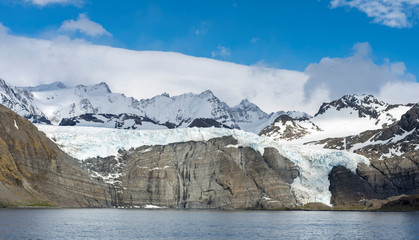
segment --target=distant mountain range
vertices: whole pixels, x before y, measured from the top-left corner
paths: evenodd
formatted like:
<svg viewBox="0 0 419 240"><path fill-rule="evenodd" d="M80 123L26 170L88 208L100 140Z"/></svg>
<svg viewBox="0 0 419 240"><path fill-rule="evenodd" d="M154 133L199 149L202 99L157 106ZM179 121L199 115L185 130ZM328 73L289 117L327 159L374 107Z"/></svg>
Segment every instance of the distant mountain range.
<svg viewBox="0 0 419 240"><path fill-rule="evenodd" d="M278 116L286 114L294 118L311 117L307 114L295 111L289 112L280 111L273 113L266 113L257 106L246 99L236 106L230 107L219 99L209 90L203 92L199 94L188 93L172 97L165 93L149 99L138 100L119 93L112 93L108 85L104 83L90 86L80 85L70 88L59 82L32 87L16 87L8 84L0 78L0 87L1 103L19 114L35 123L42 123L58 125L66 125L89 126L131 129L155 129L182 128L191 126L204 127L211 126L233 128L258 133L264 128L272 123Z"/></svg>
<svg viewBox="0 0 419 240"><path fill-rule="evenodd" d="M329 103L323 103L314 117L302 112L294 111L280 111L268 114L245 98L238 105L231 107L219 99L209 89L199 94L187 93L177 96L170 96L166 93L147 99L138 100L120 93L113 93L105 82L90 86L80 85L70 88L59 82L31 87L15 87L0 79L0 89L1 103L34 123L40 123L65 126L88 126L112 128L153 130L192 127L219 127L237 129L255 133L273 138L279 141L302 143L317 141L328 138L343 137L358 134L365 131L379 129L392 125L405 113L411 108L413 104L401 105L393 105L382 102L371 95L346 95Z"/></svg>

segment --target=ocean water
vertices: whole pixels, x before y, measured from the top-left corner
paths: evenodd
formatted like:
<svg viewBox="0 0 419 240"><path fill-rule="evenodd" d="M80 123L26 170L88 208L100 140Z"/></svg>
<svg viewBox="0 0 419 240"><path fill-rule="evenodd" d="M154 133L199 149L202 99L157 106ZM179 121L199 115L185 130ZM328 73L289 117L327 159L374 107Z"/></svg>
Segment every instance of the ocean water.
<svg viewBox="0 0 419 240"><path fill-rule="evenodd" d="M419 212L330 212L308 211L249 211L163 210L117 209L0 209L0 239L419 239Z"/></svg>

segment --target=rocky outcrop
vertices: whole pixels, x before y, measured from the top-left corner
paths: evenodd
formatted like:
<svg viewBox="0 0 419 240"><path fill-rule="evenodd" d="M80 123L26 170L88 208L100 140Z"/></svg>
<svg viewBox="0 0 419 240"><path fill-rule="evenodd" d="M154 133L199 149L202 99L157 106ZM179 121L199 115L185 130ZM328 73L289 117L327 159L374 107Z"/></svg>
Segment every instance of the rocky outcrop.
<svg viewBox="0 0 419 240"><path fill-rule="evenodd" d="M393 158L385 160L372 160L370 166L363 164L359 164L355 174L343 166L334 167L329 175L330 185L329 189L332 193L331 204L338 206L352 206L363 205L367 199L378 199L383 200L393 196L403 195L401 194L412 195L419 194L419 155L416 153L411 153L401 158Z"/></svg>
<svg viewBox="0 0 419 240"><path fill-rule="evenodd" d="M111 201L110 196L107 192L108 187L104 184L91 179L86 169L80 168L80 163L63 152L58 147L33 125L27 120L21 117L4 106L0 105L0 199L0 203L4 205L39 205L73 207L103 207L111 205Z"/></svg>
<svg viewBox="0 0 419 240"><path fill-rule="evenodd" d="M391 199L387 202L381 206L379 210L384 211L418 211L419 209L419 195L415 195L411 196L402 196L398 197L395 199Z"/></svg>
<svg viewBox="0 0 419 240"><path fill-rule="evenodd" d="M187 127L197 127L204 128L211 127L222 128L226 128L230 129L232 128L219 122L213 119L207 118L197 118L192 121L192 123Z"/></svg>
<svg viewBox="0 0 419 240"><path fill-rule="evenodd" d="M257 208L261 209L284 208L291 208L296 205L296 201L290 190L290 184L299 175L298 171L293 163L279 154L276 149L266 148L263 156L252 148L237 146L237 140L232 137L222 137L203 142L192 142L177 143L161 146L145 146L127 151L120 151L119 161L124 167L119 178L114 180L121 186L117 192L118 206L129 207L153 205L175 208L220 208L224 209L241 208ZM102 165L102 170L98 175L109 176L116 163L108 168ZM89 160L89 164L95 164L93 160Z"/></svg>

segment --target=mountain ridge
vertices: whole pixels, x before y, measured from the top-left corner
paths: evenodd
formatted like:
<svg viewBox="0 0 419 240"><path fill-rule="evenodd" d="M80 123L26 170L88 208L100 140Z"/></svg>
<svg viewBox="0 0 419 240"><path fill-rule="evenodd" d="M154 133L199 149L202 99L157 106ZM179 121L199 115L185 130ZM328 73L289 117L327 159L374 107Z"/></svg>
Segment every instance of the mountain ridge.
<svg viewBox="0 0 419 240"><path fill-rule="evenodd" d="M285 112L281 111L269 114L264 112L256 105L245 99L232 108L216 97L210 89L198 94L187 93L176 96L171 96L166 93L147 99L138 100L119 93L113 93L108 85L104 82L93 85L80 85L70 88L59 82L49 84L44 84L39 86L22 88L13 87L32 96L25 102L35 109L40 109L35 113L50 121L45 123L54 125L63 124L86 126L94 126L137 129L159 129L187 127L196 119L212 119L218 122L220 126L245 130L257 133L272 122L278 115L285 114L300 116L308 116L308 114L294 111ZM86 114L92 114L101 121L89 122L86 118ZM130 119L142 119L146 124L132 122ZM123 123L125 118L121 119L122 115L130 116L128 123ZM4 86L10 86L4 81ZM111 115L112 118L104 119ZM119 116L117 121L115 115Z"/></svg>
<svg viewBox="0 0 419 240"><path fill-rule="evenodd" d="M346 95L338 99L328 103L323 103L313 118L302 118L298 119L288 118L278 118L269 126L264 129L260 134L266 136L274 138L280 141L289 142L297 142L301 144L308 142L317 141L328 138L343 137L360 133L364 131L380 129L390 126L399 120L401 116L409 110L414 105L410 104L403 105L399 104L391 105L380 101L371 95L358 95ZM295 134L292 133L294 130Z"/></svg>

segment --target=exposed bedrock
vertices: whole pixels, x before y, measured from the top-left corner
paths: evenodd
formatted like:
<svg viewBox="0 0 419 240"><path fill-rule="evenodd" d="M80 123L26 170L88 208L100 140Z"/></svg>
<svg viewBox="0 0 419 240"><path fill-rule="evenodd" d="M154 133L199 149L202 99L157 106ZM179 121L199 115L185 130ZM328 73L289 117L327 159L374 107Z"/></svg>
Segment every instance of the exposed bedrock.
<svg viewBox="0 0 419 240"><path fill-rule="evenodd" d="M87 170L82 168L79 162L66 154L62 151L49 139L32 124L15 113L1 105L0 106L0 203L4 205L19 206L33 205L75 207L102 207L111 206L111 198L108 193L106 185L97 181L91 179Z"/></svg>
<svg viewBox="0 0 419 240"><path fill-rule="evenodd" d="M349 206L356 205L362 205L366 200L370 199L383 200L393 196L403 195L401 194L412 195L419 194L419 156L416 152L412 152L401 157L397 157L381 161L377 160L371 161L371 165L359 164L355 174L343 166L334 167L329 175L330 183L330 190L332 194L331 203L338 206L341 205Z"/></svg>
<svg viewBox="0 0 419 240"><path fill-rule="evenodd" d="M120 178L123 188L123 204L130 206L144 205L148 204L178 208L276 208L293 207L297 203L291 192L289 183L298 176L298 171L293 163L280 155L275 149L267 148L263 157L258 151L248 147L237 147L237 141L232 137L224 137L202 142L190 142L170 144L165 146L141 147L124 153L123 157L126 161L126 171L124 176Z"/></svg>

